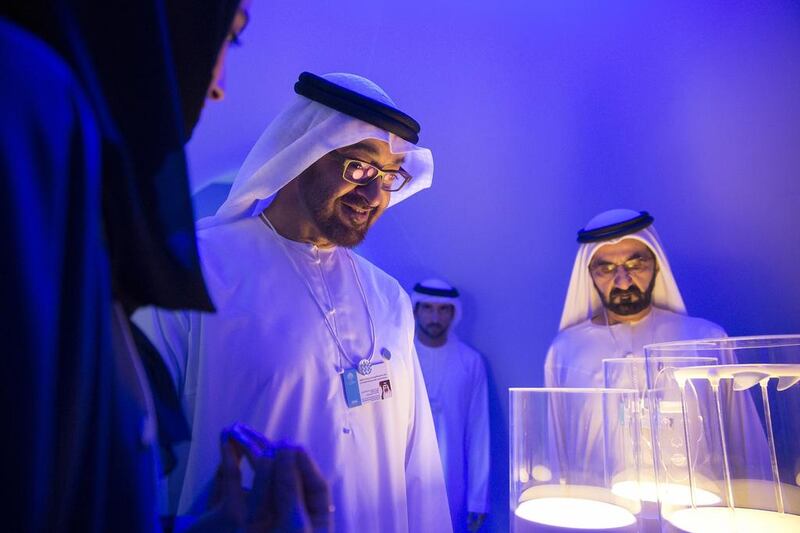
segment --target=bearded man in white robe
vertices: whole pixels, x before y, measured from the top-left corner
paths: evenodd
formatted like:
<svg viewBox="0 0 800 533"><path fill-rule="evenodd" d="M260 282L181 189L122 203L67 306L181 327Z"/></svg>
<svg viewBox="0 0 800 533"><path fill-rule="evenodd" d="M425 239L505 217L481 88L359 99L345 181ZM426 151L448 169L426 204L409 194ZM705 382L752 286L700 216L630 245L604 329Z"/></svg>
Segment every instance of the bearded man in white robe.
<svg viewBox="0 0 800 533"><path fill-rule="evenodd" d="M580 245L573 268L558 334L550 346L545 363L545 386L574 388L623 387L644 390L648 387L643 363L629 374L642 378L634 383L627 374L622 382L616 382L613 373L604 374L604 359L645 358L644 345L673 341L727 337L721 326L704 319L688 316L685 306L662 245L653 226L653 217L645 211L639 212L626 209L615 209L597 215L577 234ZM586 471L598 471L597 466L618 460L621 464L629 460L603 456L603 405L586 403L578 412L565 412L562 406L553 406L558 436L569 463ZM743 395L726 395L727 431L731 442L744 442L746 436L751 444L749 452L739 457L764 457L765 441L753 404ZM640 450L642 460L652 465L652 455L647 442ZM747 471L744 460L734 470ZM730 359L711 363L730 364L736 362ZM650 419L645 415L642 422L647 426Z"/></svg>
<svg viewBox="0 0 800 533"><path fill-rule="evenodd" d="M204 507L218 460L217 436L223 427L240 420L270 437L304 446L330 484L336 531L448 532L451 527L434 427L413 340L414 323L409 298L396 281L349 249L359 243L386 208L431 185L433 164L430 150L417 146L419 123L398 110L386 93L371 81L349 74L312 75L304 72L295 86L296 98L270 125L246 158L228 197L214 216L198 222L198 243L206 280L217 310L215 314L153 310L135 317L171 367L192 427L192 440L187 451L185 472L172 480L171 493L180 514L196 512ZM381 394L387 379L391 394Z"/></svg>
<svg viewBox="0 0 800 533"><path fill-rule="evenodd" d="M552 387L604 387L602 360L617 357L644 356L643 347L648 344L688 339L726 337L724 329L708 320L688 316L682 297L649 214L625 209L617 209L602 213L591 220L579 234L580 247L574 264L558 334L550 347L545 364L545 385Z"/></svg>
<svg viewBox="0 0 800 533"><path fill-rule="evenodd" d="M415 285L411 297L416 323L416 347L430 401L445 477L454 532L474 532L480 529L488 513L488 501L490 445L487 378L484 363L480 354L459 339L453 330L461 318L462 308L458 290L441 280L429 279Z"/></svg>

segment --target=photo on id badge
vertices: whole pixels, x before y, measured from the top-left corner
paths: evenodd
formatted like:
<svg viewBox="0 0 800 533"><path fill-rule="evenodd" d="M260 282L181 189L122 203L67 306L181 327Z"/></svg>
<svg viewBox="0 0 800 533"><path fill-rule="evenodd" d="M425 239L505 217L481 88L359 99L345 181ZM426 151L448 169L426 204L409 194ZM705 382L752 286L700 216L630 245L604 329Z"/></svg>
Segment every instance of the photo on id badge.
<svg viewBox="0 0 800 533"><path fill-rule="evenodd" d="M392 397L392 390L389 366L389 362L382 362L371 365L371 371L367 374L361 374L354 368L345 370L342 376L345 396L348 407L355 407L366 404L388 399Z"/></svg>

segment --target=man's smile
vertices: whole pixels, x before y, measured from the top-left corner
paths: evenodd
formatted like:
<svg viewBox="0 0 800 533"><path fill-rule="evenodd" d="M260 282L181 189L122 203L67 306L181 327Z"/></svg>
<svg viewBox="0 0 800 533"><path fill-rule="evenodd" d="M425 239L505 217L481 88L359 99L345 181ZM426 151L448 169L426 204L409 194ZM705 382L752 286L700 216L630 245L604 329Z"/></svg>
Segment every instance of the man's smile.
<svg viewBox="0 0 800 533"><path fill-rule="evenodd" d="M366 223L374 209L369 207L357 206L347 202L341 201L342 211L344 215L348 218L356 225L362 225Z"/></svg>

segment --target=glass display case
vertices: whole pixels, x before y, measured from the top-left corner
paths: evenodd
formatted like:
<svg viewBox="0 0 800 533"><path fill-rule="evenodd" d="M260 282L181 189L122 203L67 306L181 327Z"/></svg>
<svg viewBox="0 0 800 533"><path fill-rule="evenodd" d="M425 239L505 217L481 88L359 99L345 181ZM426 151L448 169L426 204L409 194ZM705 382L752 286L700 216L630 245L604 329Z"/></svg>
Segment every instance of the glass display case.
<svg viewBox="0 0 800 533"><path fill-rule="evenodd" d="M510 497L512 531L516 533L581 531L628 532L640 531L641 502L635 498L617 495L612 489L615 477L622 472L637 473L641 432L640 393L631 389L512 388L510 392Z"/></svg>
<svg viewBox="0 0 800 533"><path fill-rule="evenodd" d="M643 413L650 421L642 425L652 436L653 470L663 531L686 532L728 531L735 532L765 531L774 532L800 532L800 425L797 420L800 410L800 336L767 336L664 343L645 346L645 367L648 385ZM704 361L710 358L719 364L659 367L658 362L670 358Z"/></svg>
<svg viewBox="0 0 800 533"><path fill-rule="evenodd" d="M603 360L604 385L608 388L626 388L638 391L638 404L641 411L641 437L638 449L637 471L625 471L616 473L612 481L611 492L622 497L641 501L641 531L656 532L661 530L658 500L688 502L690 497L688 481L679 477L665 478L659 487L656 482L656 474L654 463L653 431L651 425L650 409L651 401L648 391L654 386L658 386L673 373L674 369L702 365L709 366L718 364L718 360L712 356L686 357L675 356L653 357L637 357L611 358ZM661 416L659 423L664 426L660 434L669 443L662 453L671 453L667 463L682 463L686 460L683 454L683 440L682 411L679 395L665 395L660 398L658 405ZM695 498L705 504L716 503L720 501L717 495L700 487L696 487Z"/></svg>

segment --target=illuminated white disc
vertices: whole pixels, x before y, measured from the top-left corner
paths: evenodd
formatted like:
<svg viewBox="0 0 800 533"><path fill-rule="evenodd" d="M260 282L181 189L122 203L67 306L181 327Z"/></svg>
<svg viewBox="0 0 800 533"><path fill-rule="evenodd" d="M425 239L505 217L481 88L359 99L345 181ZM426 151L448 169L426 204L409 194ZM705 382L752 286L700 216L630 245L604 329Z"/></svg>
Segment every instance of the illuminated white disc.
<svg viewBox="0 0 800 533"><path fill-rule="evenodd" d="M680 531L688 533L706 533L710 531L737 533L761 532L778 533L797 533L800 529L800 516L769 511L742 508L738 508L732 511L725 507L707 507L694 509L688 508L674 512L665 518Z"/></svg>
<svg viewBox="0 0 800 533"><path fill-rule="evenodd" d="M614 484L611 490L613 494L631 500L639 500L649 502L656 502L660 499L662 503L691 506L692 502L689 486L678 484L661 484L658 491L656 482L648 482L624 481ZM705 506L718 504L722 501L716 494L696 487L694 493L696 506Z"/></svg>
<svg viewBox="0 0 800 533"><path fill-rule="evenodd" d="M593 530L610 530L630 526L636 523L636 517L624 508L605 502L581 498L559 497L543 497L524 501L517 508L515 512L516 516L526 521L563 528Z"/></svg>

